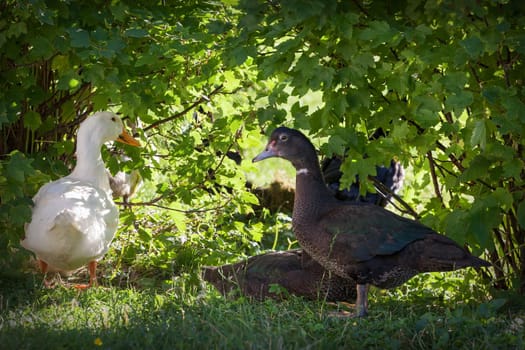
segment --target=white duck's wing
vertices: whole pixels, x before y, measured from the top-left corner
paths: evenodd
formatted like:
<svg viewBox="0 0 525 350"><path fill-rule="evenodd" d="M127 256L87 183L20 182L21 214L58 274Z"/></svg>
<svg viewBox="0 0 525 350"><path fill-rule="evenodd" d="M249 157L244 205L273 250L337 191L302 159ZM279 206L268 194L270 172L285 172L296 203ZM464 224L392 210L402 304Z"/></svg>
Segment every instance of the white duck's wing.
<svg viewBox="0 0 525 350"><path fill-rule="evenodd" d="M32 251L41 259L57 269L70 270L78 268L90 261L98 259L106 253L117 229L118 223L118 211L112 200L106 192L94 186L90 183L65 177L42 187L34 198L34 208L31 222L26 225L25 239L20 243L27 249Z"/></svg>

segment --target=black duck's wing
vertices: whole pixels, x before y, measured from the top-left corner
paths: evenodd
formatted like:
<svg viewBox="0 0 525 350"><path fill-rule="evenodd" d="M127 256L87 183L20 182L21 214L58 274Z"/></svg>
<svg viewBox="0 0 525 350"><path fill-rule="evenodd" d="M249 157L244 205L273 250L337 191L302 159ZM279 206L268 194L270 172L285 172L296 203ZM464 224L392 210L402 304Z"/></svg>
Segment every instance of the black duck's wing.
<svg viewBox="0 0 525 350"><path fill-rule="evenodd" d="M250 258L246 268L246 275L249 278L256 278L267 281L270 283L275 283L286 273L290 271L301 269L301 256L299 250L289 250L291 251L271 252L256 256Z"/></svg>
<svg viewBox="0 0 525 350"><path fill-rule="evenodd" d="M381 207L369 204L348 204L336 208L326 213L319 221L317 227L322 238L331 250L331 256L338 260L352 263L366 261L378 255L391 255L400 251L412 242L423 239L429 234L436 233L429 228L417 222L399 216L386 210Z"/></svg>

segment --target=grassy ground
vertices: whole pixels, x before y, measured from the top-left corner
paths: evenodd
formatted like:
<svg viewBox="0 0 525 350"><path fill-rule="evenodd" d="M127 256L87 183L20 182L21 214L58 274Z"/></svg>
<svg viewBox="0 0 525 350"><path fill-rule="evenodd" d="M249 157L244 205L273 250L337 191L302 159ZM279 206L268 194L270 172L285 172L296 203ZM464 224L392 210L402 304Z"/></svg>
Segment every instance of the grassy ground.
<svg viewBox="0 0 525 350"><path fill-rule="evenodd" d="M139 290L132 287L101 286L82 292L60 286L51 290L42 289L36 279L1 280L0 313L0 348L5 349L204 349L212 348L233 349L356 349L364 348L393 349L440 349L444 348L463 349L517 349L525 347L525 310L514 307L510 300L494 299L486 302L460 301L416 290L406 293L402 290L393 293L375 292L371 299L370 316L365 319L338 318L331 315L336 306L294 298L284 302L253 302L244 299L233 301L224 299L206 287L185 288L174 284L172 288Z"/></svg>

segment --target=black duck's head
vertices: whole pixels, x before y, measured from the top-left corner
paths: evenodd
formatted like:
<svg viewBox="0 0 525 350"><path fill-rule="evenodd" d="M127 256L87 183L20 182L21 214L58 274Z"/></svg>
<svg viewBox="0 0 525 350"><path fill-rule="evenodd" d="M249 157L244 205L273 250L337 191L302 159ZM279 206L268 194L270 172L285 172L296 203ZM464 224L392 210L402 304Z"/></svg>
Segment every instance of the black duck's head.
<svg viewBox="0 0 525 350"><path fill-rule="evenodd" d="M270 139L264 151L257 155L253 160L254 163L272 157L279 157L291 161L296 166L313 157L313 162L317 162L317 157L313 146L306 136L297 130L284 127L279 127L272 132Z"/></svg>

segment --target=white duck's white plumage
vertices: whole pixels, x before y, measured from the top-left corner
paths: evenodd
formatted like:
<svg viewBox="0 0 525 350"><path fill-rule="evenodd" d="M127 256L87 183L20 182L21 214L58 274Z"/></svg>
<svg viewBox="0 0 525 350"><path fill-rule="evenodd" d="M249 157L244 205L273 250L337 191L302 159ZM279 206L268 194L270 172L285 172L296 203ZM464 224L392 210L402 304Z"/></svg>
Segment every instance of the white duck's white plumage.
<svg viewBox="0 0 525 350"><path fill-rule="evenodd" d="M31 222L25 226L25 238L20 244L25 248L34 252L40 261L44 273L48 265L63 271L71 271L90 263L90 286L95 278L96 262L107 252L118 226L118 210L113 201L105 166L101 156L100 149L105 142L115 140L138 146L138 142L125 132L122 122L116 115L110 112L98 112L88 118L80 125L77 135L77 146L76 150L77 164L70 175L44 185L33 198L34 205Z"/></svg>
<svg viewBox="0 0 525 350"><path fill-rule="evenodd" d="M108 178L110 187L112 191L112 195L114 199L117 198L122 197L125 203L129 199L139 190L142 185L142 178L138 170L134 169L129 174L121 171L117 172L113 177L108 170Z"/></svg>

